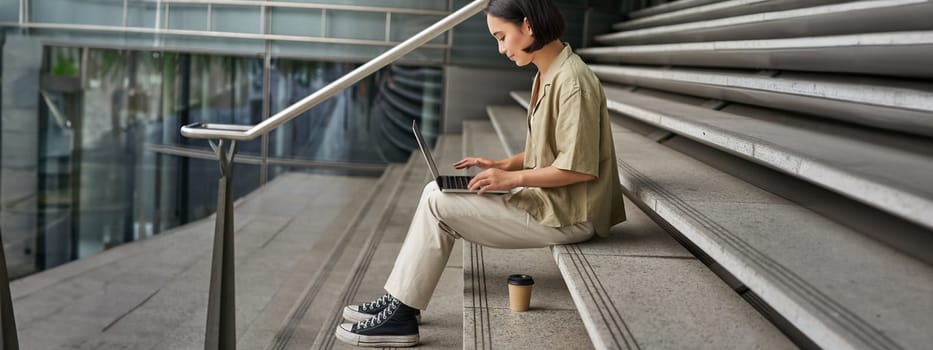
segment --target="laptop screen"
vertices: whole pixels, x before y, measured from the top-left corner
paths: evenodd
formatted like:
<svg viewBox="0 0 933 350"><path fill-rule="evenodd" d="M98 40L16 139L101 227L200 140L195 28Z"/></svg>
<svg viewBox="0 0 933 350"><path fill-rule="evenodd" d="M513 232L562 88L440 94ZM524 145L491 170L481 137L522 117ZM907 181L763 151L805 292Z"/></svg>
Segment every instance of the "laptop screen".
<svg viewBox="0 0 933 350"><path fill-rule="evenodd" d="M433 176L436 180L439 176L439 173L428 146L425 141L417 125L416 121L413 121L412 128L420 148L425 159L428 164Z"/></svg>

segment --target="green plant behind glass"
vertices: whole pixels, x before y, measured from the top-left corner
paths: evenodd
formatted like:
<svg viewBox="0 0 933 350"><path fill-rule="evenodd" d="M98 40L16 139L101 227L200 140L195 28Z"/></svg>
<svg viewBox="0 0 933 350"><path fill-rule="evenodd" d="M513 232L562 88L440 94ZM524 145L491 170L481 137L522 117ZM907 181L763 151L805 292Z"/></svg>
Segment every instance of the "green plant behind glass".
<svg viewBox="0 0 933 350"><path fill-rule="evenodd" d="M56 58L56 62L52 68L51 72L53 76L79 77L79 70L76 64L73 63L65 57L62 53L58 53Z"/></svg>

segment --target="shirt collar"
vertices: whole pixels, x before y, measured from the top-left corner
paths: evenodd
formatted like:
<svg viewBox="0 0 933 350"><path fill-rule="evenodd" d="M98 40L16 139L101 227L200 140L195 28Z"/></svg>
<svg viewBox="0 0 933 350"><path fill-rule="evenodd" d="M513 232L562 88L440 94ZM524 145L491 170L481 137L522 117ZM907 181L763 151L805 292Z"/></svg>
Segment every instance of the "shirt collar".
<svg viewBox="0 0 933 350"><path fill-rule="evenodd" d="M543 77L543 83L547 84L551 84L556 74L556 72L560 70L560 68L573 53L571 46L567 43L562 43L564 47L551 64L547 71Z"/></svg>

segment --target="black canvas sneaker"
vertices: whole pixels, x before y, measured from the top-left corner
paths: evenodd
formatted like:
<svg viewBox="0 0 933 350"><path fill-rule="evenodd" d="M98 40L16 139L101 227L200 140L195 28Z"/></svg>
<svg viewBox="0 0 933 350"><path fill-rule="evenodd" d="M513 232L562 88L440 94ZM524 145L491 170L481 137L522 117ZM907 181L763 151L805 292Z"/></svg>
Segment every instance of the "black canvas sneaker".
<svg viewBox="0 0 933 350"><path fill-rule="evenodd" d="M359 322L367 320L373 317L380 312L385 309L388 304L395 298L388 293L387 293L382 296L372 301L358 305L348 305L343 310L343 318L352 322ZM415 309L415 315L416 319L420 324L421 318L420 310Z"/></svg>
<svg viewBox="0 0 933 350"><path fill-rule="evenodd" d="M415 312L417 310L403 304L393 297L387 304L383 310L370 319L355 323L345 323L337 327L335 334L337 339L354 346L371 347L410 347L418 344L420 337Z"/></svg>

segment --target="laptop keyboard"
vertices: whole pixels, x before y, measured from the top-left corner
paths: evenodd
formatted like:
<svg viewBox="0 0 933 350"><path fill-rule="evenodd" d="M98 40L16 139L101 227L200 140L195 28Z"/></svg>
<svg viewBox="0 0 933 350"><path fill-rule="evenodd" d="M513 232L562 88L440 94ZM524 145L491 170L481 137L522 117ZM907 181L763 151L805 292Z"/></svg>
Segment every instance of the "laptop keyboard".
<svg viewBox="0 0 933 350"><path fill-rule="evenodd" d="M470 176L441 176L442 182L445 188L452 189L468 189L468 185L472 177Z"/></svg>

